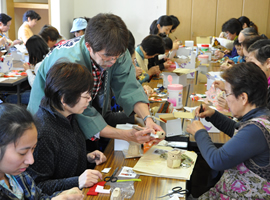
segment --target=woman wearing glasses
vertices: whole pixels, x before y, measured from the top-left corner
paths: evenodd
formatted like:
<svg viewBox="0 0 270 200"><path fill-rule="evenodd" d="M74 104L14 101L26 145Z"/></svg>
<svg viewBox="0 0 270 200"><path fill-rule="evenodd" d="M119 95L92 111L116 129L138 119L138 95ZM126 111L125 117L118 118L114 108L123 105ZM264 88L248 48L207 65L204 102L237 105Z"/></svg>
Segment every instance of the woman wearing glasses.
<svg viewBox="0 0 270 200"><path fill-rule="evenodd" d="M99 171L87 169L88 162L93 163L100 164L106 161L104 154L99 151L95 151L87 154L85 137L78 125L76 116L84 111L88 106L91 99L90 95L93 85L93 77L87 68L81 65L73 63L56 63L47 73L45 85L45 95L35 116L37 123L37 127L39 135L38 140L38 144L34 156L36 162L32 165L28 171L43 192L50 194L56 191L67 189L74 187L90 187L103 178Z"/></svg>
<svg viewBox="0 0 270 200"><path fill-rule="evenodd" d="M240 121L236 122L203 104L203 112L199 113L199 109L196 110L196 115L213 123L219 129L231 137L229 141L220 148L216 148L208 134L205 128L200 121L195 121L187 127L187 131L195 136L196 141L202 155L212 169L220 171L226 170L216 185L198 199L239 199L240 197L244 199L264 199L270 195L270 116L270 111L266 108L267 94L267 78L261 69L253 63L245 63L237 64L233 67L224 71L222 76L225 81L225 85L226 99L233 116Z"/></svg>

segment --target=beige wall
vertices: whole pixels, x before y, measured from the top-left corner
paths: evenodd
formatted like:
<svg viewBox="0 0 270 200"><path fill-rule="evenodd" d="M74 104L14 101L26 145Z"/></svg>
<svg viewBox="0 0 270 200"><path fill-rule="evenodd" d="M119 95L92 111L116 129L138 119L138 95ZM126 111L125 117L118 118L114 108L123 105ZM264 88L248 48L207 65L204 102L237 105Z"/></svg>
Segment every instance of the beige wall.
<svg viewBox="0 0 270 200"><path fill-rule="evenodd" d="M246 16L257 25L260 34L266 34L269 39L270 37L270 25L269 27L270 19L270 0L167 0L167 14L177 16L180 21L180 25L176 31L173 35L174 36L183 41L193 39L191 40L195 40L196 36L218 36L221 31L221 27L224 22L231 18L238 18L241 16Z"/></svg>

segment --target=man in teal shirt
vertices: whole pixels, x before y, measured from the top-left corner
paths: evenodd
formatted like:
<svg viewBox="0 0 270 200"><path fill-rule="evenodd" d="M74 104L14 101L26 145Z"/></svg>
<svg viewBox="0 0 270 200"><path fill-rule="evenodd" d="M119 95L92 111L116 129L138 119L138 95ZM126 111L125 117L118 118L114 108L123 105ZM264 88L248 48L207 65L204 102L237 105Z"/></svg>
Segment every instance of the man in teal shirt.
<svg viewBox="0 0 270 200"><path fill-rule="evenodd" d="M55 48L51 53L49 53L43 61L36 76L31 92L30 99L28 106L28 110L35 115L41 100L44 95L44 87L47 72L54 63L63 60L78 63L87 67L94 77L94 87L91 95L93 99L97 98L99 90L104 88L104 96L102 104L103 107L102 114L106 112L110 101L109 94L111 87L116 98L117 103L122 106L126 114L130 115L133 111L143 118L147 129L143 131L136 131L132 129L128 130L122 130L114 128L108 125L94 107L90 104L83 114L76 116L79 124L87 139L100 136L110 138L120 139L142 143L149 141L151 138L147 133L153 132L158 130L163 131L160 126L156 125L150 115L148 107L148 99L142 87L135 78L135 69L132 63L130 55L127 49L128 43L128 31L126 26L120 17L112 14L99 14L90 20L86 29L85 35L68 41L64 44Z"/></svg>

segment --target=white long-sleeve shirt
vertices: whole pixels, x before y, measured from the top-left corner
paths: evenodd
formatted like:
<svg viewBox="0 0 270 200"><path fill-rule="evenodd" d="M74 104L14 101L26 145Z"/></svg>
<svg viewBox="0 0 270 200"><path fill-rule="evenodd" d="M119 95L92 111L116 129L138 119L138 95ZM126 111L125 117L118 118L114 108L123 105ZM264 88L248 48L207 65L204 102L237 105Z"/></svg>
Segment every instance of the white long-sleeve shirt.
<svg viewBox="0 0 270 200"><path fill-rule="evenodd" d="M32 87L35 77L36 76L32 73L31 69L27 69L29 70L26 70L26 72L28 76L28 81L30 86ZM34 73L37 74L37 72L42 62L43 61L40 62L36 64L34 69Z"/></svg>

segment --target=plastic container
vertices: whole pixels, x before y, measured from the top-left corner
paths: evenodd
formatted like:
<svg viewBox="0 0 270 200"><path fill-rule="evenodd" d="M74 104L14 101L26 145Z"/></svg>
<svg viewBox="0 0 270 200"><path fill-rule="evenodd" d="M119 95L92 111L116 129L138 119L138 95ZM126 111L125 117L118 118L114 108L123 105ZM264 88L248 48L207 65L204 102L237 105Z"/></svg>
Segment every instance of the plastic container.
<svg viewBox="0 0 270 200"><path fill-rule="evenodd" d="M176 64L174 63L175 64L171 64L170 67L172 69L176 69Z"/></svg>
<svg viewBox="0 0 270 200"><path fill-rule="evenodd" d="M182 102L182 97L183 85L179 84L170 84L167 89L168 93L168 102L170 102L173 106L174 108L179 109L183 107Z"/></svg>
<svg viewBox="0 0 270 200"><path fill-rule="evenodd" d="M202 54L204 55L200 55L199 54L198 59L201 63L202 64L207 64L209 59L209 55L206 55Z"/></svg>
<svg viewBox="0 0 270 200"><path fill-rule="evenodd" d="M201 50L204 51L204 52L209 50L209 45L207 44L202 44L201 46Z"/></svg>

